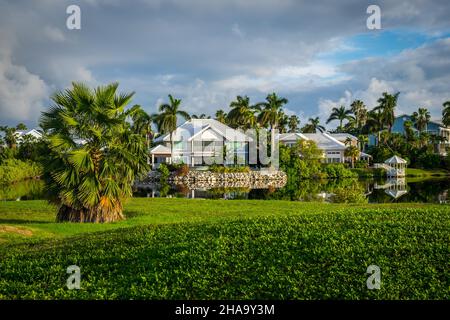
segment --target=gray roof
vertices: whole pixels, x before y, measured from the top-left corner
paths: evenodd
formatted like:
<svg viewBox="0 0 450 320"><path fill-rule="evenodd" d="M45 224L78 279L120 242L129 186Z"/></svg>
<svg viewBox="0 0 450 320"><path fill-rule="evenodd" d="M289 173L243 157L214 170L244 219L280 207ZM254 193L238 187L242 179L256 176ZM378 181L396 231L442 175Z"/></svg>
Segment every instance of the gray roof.
<svg viewBox="0 0 450 320"><path fill-rule="evenodd" d="M252 141L251 137L238 130L233 129L222 123L214 119L192 119L187 121L178 127L173 133L173 141L189 140L210 128L210 129L219 134L227 140L232 141L244 142L247 141ZM155 142L170 142L170 134L166 134L155 139Z"/></svg>
<svg viewBox="0 0 450 320"><path fill-rule="evenodd" d="M306 133L302 135L306 136L309 139L314 141L320 149L325 150L345 150L346 148L345 144L339 141L335 138L326 133Z"/></svg>
<svg viewBox="0 0 450 320"><path fill-rule="evenodd" d="M395 155L394 156L390 158L385 161L386 164L406 164L407 162L406 160L399 157Z"/></svg>
<svg viewBox="0 0 450 320"><path fill-rule="evenodd" d="M347 140L345 139L349 138L353 140L359 140L355 136L348 133L329 133L329 135L336 139L341 140Z"/></svg>

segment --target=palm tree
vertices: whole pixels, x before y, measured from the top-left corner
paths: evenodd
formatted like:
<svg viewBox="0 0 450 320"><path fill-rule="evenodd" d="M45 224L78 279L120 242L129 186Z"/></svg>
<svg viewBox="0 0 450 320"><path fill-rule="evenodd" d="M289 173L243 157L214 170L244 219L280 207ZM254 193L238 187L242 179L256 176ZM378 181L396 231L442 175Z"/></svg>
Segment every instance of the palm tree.
<svg viewBox="0 0 450 320"><path fill-rule="evenodd" d="M207 114L202 113L202 114L198 116L199 115L195 115L195 114L190 117L193 119L209 119L212 117L205 115Z"/></svg>
<svg viewBox="0 0 450 320"><path fill-rule="evenodd" d="M133 123L131 128L134 133L142 135L145 138L147 150L151 149L150 148L150 143L153 136L153 131L151 126L153 121L152 116L145 112L140 105L134 105L131 111L132 115L131 116Z"/></svg>
<svg viewBox="0 0 450 320"><path fill-rule="evenodd" d="M17 137L16 132L19 130L27 130L27 128L24 123L19 123L16 127L0 126L0 131L4 132L4 138L3 138L8 148L13 149L15 149L17 145L17 141L18 135Z"/></svg>
<svg viewBox="0 0 450 320"><path fill-rule="evenodd" d="M391 133L392 129L395 119L395 110L400 92L398 92L393 95L387 93L387 92L383 92L382 97L376 101L380 104L372 110L381 112L383 119L383 123L387 128L389 133Z"/></svg>
<svg viewBox="0 0 450 320"><path fill-rule="evenodd" d="M443 103L443 107L444 107L442 115L443 115L443 119L442 120L444 125L449 126L450 126L450 100Z"/></svg>
<svg viewBox="0 0 450 320"><path fill-rule="evenodd" d="M424 130L427 131L427 125L431 118L430 112L425 108L419 108L418 111L413 113L412 115L412 119L414 122L417 129L421 132Z"/></svg>
<svg viewBox="0 0 450 320"><path fill-rule="evenodd" d="M257 120L255 114L259 109L258 107L250 105L250 100L248 96L237 96L236 100L231 102L230 105L231 111L227 115L227 121L231 127L236 128L240 128L244 130L256 127Z"/></svg>
<svg viewBox="0 0 450 320"><path fill-rule="evenodd" d="M226 124L227 115L226 112L221 109L220 109L216 111L215 115L215 119L220 122L224 124Z"/></svg>
<svg viewBox="0 0 450 320"><path fill-rule="evenodd" d="M159 113L156 117L156 121L159 131L164 134L170 133L170 137L171 157L173 154L173 132L177 129L177 124L178 116L180 116L187 120L191 118L188 113L180 109L181 99L177 99L169 94L169 103L164 103L159 106Z"/></svg>
<svg viewBox="0 0 450 320"><path fill-rule="evenodd" d="M368 112L368 117L366 125L364 126L365 130L369 133L377 133L377 145L379 145L381 132L384 128L384 118L382 113L381 110L372 110Z"/></svg>
<svg viewBox="0 0 450 320"><path fill-rule="evenodd" d="M367 109L363 101L359 100L354 100L350 105L352 113L354 114L355 122L355 128L359 131L361 131L361 128L366 124L367 118Z"/></svg>
<svg viewBox="0 0 450 320"><path fill-rule="evenodd" d="M292 133L294 133L299 131L299 127L300 121L298 117L299 116L293 115L292 114L289 118L288 123L289 132Z"/></svg>
<svg viewBox="0 0 450 320"><path fill-rule="evenodd" d="M305 133L316 133L317 129L318 130L322 132L326 131L324 126L320 125L320 121L319 117L315 117L317 118L309 118L309 123L308 123L302 128L302 132Z"/></svg>
<svg viewBox="0 0 450 320"><path fill-rule="evenodd" d="M255 106L261 108L261 111L258 116L258 121L260 125L264 127L269 124L271 130L277 129L282 113L282 109L283 105L288 103L288 100L285 98L278 97L276 93L268 94L265 102L259 103Z"/></svg>
<svg viewBox="0 0 450 320"><path fill-rule="evenodd" d="M345 120L349 120L353 117L351 115L352 111L345 108L345 106L341 106L338 108L334 107L326 123L328 124L329 123L334 120L339 120L340 125L339 123L338 131L342 131L343 127L343 121Z"/></svg>
<svg viewBox="0 0 450 320"><path fill-rule="evenodd" d="M133 116L136 108L125 110L134 93L117 93L118 83L100 86L93 90L81 83L73 83L71 88L56 93L51 97L53 104L48 111L42 113L40 125L46 133L45 143L48 149L43 160L44 176L49 201L58 206L57 221L86 222L109 222L123 219L123 201L132 195L132 184L136 176L148 172L146 160L147 150L143 136L132 131L127 119Z"/></svg>
<svg viewBox="0 0 450 320"><path fill-rule="evenodd" d="M360 155L360 151L357 146L352 146L350 145L345 149L344 156L347 157L351 158L352 168L354 168L354 164L356 160Z"/></svg>
<svg viewBox="0 0 450 320"><path fill-rule="evenodd" d="M363 152L365 149L366 144L369 142L369 139L367 135L364 135L362 134L358 136L358 141L360 146L360 150Z"/></svg>

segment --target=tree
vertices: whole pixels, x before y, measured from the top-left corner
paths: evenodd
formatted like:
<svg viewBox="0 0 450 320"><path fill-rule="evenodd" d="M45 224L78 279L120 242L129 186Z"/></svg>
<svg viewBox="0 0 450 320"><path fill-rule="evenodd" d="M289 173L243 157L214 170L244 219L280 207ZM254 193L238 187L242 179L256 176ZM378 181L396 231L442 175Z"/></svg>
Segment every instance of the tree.
<svg viewBox="0 0 450 320"><path fill-rule="evenodd" d="M276 93L268 94L265 102L259 103L255 106L261 108L261 111L258 116L258 121L262 127L269 125L271 130L273 129L277 129L282 113L282 109L283 105L287 104L288 100L285 98L278 97Z"/></svg>
<svg viewBox="0 0 450 320"><path fill-rule="evenodd" d="M424 130L427 130L427 125L431 118L430 112L425 108L419 108L418 111L413 113L412 115L412 119L414 122L416 128L421 132Z"/></svg>
<svg viewBox="0 0 450 320"><path fill-rule="evenodd" d="M380 111L382 116L383 121L383 125L387 127L389 133L391 133L392 129L395 119L395 110L400 92L398 92L393 95L383 92L382 97L377 100L378 106L373 109L375 111Z"/></svg>
<svg viewBox="0 0 450 320"><path fill-rule="evenodd" d="M151 126L153 121L152 116L145 112L140 105L134 105L131 114L132 114L131 118L133 122L132 126L132 130L135 134L139 134L145 138L147 150L151 149L150 148L150 143L153 136L153 131Z"/></svg>
<svg viewBox="0 0 450 320"><path fill-rule="evenodd" d="M228 123L227 122L227 116L226 112L221 109L219 110L217 110L215 114L215 119L220 122L224 124Z"/></svg>
<svg viewBox="0 0 450 320"><path fill-rule="evenodd" d="M363 101L359 100L355 100L351 103L350 108L351 106L351 111L354 115L355 127L360 132L362 128L366 123L368 115L367 109Z"/></svg>
<svg viewBox="0 0 450 320"><path fill-rule="evenodd" d="M292 114L289 118L288 123L289 132L292 133L294 133L299 131L299 127L300 121L298 117L299 116L293 115Z"/></svg>
<svg viewBox="0 0 450 320"><path fill-rule="evenodd" d="M358 159L360 155L360 151L358 148L358 147L350 145L345 149L344 156L347 157L351 158L352 169L353 167L354 169L354 164L357 159Z"/></svg>
<svg viewBox="0 0 450 320"><path fill-rule="evenodd" d="M358 141L360 146L360 150L363 151L365 150L365 146L368 144L369 140L368 136L362 134L358 136Z"/></svg>
<svg viewBox="0 0 450 320"><path fill-rule="evenodd" d="M237 96L236 100L230 103L230 107L232 110L228 113L227 118L228 122L232 128L240 128L244 130L250 129L255 127L257 122L256 118L255 113L260 110L258 107L250 105L250 100L248 96Z"/></svg>
<svg viewBox="0 0 450 320"><path fill-rule="evenodd" d="M18 136L17 136L16 132L20 130L27 130L27 128L23 123L19 123L16 127L0 126L0 131L4 132L4 138L3 138L8 148L13 149L17 148L17 140Z"/></svg>
<svg viewBox="0 0 450 320"><path fill-rule="evenodd" d="M212 117L205 115L207 114L202 113L201 115L195 115L195 114L190 117L193 119L209 119Z"/></svg>
<svg viewBox="0 0 450 320"><path fill-rule="evenodd" d="M442 116L443 114L443 118L442 120L444 125L449 126L450 126L450 100L443 103L443 111Z"/></svg>
<svg viewBox="0 0 450 320"><path fill-rule="evenodd" d="M287 131L289 120L289 116L287 115L282 111L280 113L280 117L278 127L280 133L286 133Z"/></svg>
<svg viewBox="0 0 450 320"><path fill-rule="evenodd" d="M46 133L45 139L47 152L43 160L44 174L49 201L58 206L57 221L86 222L110 222L123 219L123 201L132 195L132 184L136 176L148 172L148 166L146 162L147 152L144 138L139 134L134 133L127 119L133 116L137 108L125 109L131 100L134 93L117 93L118 83L100 86L93 90L81 83L73 83L71 88L55 93L51 98L53 104L48 111L42 113L40 125Z"/></svg>
<svg viewBox="0 0 450 320"><path fill-rule="evenodd" d="M339 124L338 131L342 131L343 127L343 121L351 119L352 117L351 115L352 111L345 108L345 106L341 106L338 108L334 107L326 123L330 123L330 122L335 120L339 120Z"/></svg>
<svg viewBox="0 0 450 320"><path fill-rule="evenodd" d="M317 130L323 132L325 131L325 127L321 125L320 126L320 121L319 117L315 117L317 118L309 118L309 123L308 123L303 127L301 131L304 133L316 133Z"/></svg>
<svg viewBox="0 0 450 320"><path fill-rule="evenodd" d="M384 128L384 120L382 112L379 110L373 110L368 113L368 119L366 124L364 128L367 133L376 133L377 135L377 139L376 144L378 147L380 140L380 136L381 132Z"/></svg>
<svg viewBox="0 0 450 320"><path fill-rule="evenodd" d="M159 106L159 114L155 118L159 131L163 134L169 133L170 139L171 155L173 155L173 133L177 127L178 116L180 116L187 120L191 118L188 113L180 109L181 99L177 99L169 94L169 103L164 103Z"/></svg>

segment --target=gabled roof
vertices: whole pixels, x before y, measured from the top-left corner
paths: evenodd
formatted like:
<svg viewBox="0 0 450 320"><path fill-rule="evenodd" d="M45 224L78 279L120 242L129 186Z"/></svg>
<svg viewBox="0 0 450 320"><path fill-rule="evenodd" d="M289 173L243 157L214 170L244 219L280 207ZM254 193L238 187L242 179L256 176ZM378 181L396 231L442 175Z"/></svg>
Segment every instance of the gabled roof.
<svg viewBox="0 0 450 320"><path fill-rule="evenodd" d="M385 161L386 164L407 164L407 162L406 160L399 157L395 155L394 156L390 158Z"/></svg>
<svg viewBox="0 0 450 320"><path fill-rule="evenodd" d="M178 127L173 133L173 141L179 141L184 140L188 141L197 136L208 129L210 129L217 133L227 140L230 141L235 141L239 142L252 141L253 139L247 135L243 133L238 130L233 129L222 123L214 119L192 119L187 121ZM155 142L170 142L170 134L166 134L155 139Z"/></svg>
<svg viewBox="0 0 450 320"><path fill-rule="evenodd" d="M150 150L150 154L171 154L171 152L170 148L167 147L162 145L158 145L156 146Z"/></svg>
<svg viewBox="0 0 450 320"><path fill-rule="evenodd" d="M28 135L30 135L38 139L42 138L42 133L36 129L32 129L30 130L21 130L15 131L15 135L19 138Z"/></svg>
<svg viewBox="0 0 450 320"><path fill-rule="evenodd" d="M280 133L279 136L279 140L282 141L295 141L299 139L301 139L308 140L308 139L304 134L300 133Z"/></svg>
<svg viewBox="0 0 450 320"><path fill-rule="evenodd" d="M304 133L303 135L307 137L309 140L313 140L317 145L319 149L326 150L345 150L346 148L345 144L332 137L332 136L326 133Z"/></svg>
<svg viewBox="0 0 450 320"><path fill-rule="evenodd" d="M345 139L349 138L353 140L359 140L355 136L348 133L330 133L329 135L336 139L340 140L347 140Z"/></svg>

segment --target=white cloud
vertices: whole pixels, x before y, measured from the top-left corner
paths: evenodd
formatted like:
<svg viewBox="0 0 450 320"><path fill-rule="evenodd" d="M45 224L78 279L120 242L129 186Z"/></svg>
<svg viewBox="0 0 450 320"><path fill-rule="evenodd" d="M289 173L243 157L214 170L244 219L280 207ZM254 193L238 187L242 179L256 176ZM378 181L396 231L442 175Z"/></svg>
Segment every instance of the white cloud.
<svg viewBox="0 0 450 320"><path fill-rule="evenodd" d="M61 30L57 28L49 26L46 26L44 29L44 35L51 40L55 42L63 42L65 41L65 37Z"/></svg>

